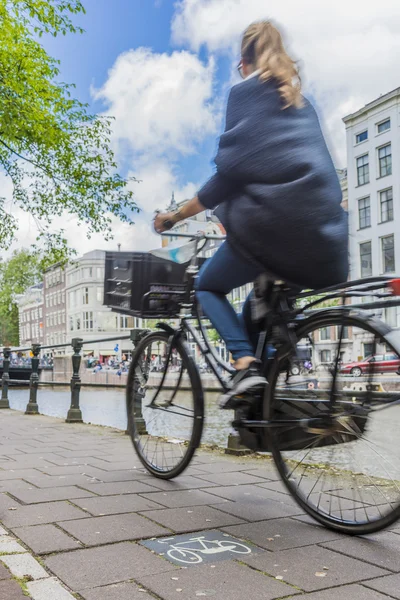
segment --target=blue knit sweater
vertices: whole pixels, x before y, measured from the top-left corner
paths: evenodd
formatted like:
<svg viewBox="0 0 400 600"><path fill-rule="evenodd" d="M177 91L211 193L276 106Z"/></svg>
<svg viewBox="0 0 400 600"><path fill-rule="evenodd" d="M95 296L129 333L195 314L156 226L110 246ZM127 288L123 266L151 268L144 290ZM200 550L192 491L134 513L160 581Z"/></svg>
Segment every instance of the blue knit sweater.
<svg viewBox="0 0 400 600"><path fill-rule="evenodd" d="M336 172L324 139L315 109L304 99L304 107L299 109L292 107L282 110L282 101L274 81L261 82L257 76L244 81L232 88L228 101L225 132L221 136L215 163L218 170L197 194L202 205L211 209L218 207L216 212L227 231L228 240L235 249L276 277L304 287L318 288L336 284L346 280L348 273L348 236L347 215L341 206L342 193Z"/></svg>

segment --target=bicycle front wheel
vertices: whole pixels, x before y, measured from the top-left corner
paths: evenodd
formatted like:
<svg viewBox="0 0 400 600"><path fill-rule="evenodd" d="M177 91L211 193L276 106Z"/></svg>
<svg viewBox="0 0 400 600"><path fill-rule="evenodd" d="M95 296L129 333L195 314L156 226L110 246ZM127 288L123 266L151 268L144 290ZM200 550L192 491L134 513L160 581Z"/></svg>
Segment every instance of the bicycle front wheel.
<svg viewBox="0 0 400 600"><path fill-rule="evenodd" d="M288 359L289 348L277 358L270 374L270 395L265 404L265 418L276 423L267 433L275 462L282 479L292 496L305 511L325 526L348 534L361 535L376 532L394 523L400 516L400 447L398 443L398 433L400 429L400 385L395 369L400 360L388 327L377 320L333 311L307 319L297 333L297 347L307 345L311 351L313 365L322 362L334 362L333 370L292 376ZM367 366L356 382L351 373L354 363L363 361L367 358ZM382 374L378 359L387 359L387 371Z"/></svg>
<svg viewBox="0 0 400 600"><path fill-rule="evenodd" d="M135 350L128 375L126 400L127 404L128 428L134 447L142 463L150 473L159 478L170 479L177 476L188 466L201 439L204 415L204 405L201 381L195 364L181 338L173 338L168 332L154 332L142 339Z"/></svg>

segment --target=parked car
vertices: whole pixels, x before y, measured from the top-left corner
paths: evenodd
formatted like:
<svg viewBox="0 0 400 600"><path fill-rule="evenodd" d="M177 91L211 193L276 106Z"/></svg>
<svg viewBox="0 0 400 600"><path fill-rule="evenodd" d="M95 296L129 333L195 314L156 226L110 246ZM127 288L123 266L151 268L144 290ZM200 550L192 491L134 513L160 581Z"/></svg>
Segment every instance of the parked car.
<svg viewBox="0 0 400 600"><path fill-rule="evenodd" d="M356 361L341 365L340 369L341 373L348 374L358 377L363 374L367 374L371 372L390 373L390 372L400 374L400 358L397 354L388 354L374 355L366 358L361 361Z"/></svg>

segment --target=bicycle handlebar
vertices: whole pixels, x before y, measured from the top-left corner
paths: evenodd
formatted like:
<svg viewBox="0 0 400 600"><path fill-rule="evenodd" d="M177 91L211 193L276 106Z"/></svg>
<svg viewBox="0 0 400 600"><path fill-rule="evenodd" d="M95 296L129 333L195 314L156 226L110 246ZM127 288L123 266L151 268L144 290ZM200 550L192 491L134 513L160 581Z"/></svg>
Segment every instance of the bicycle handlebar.
<svg viewBox="0 0 400 600"><path fill-rule="evenodd" d="M177 237L194 239L198 239L203 240L201 239L212 240L225 240L227 236L220 236L211 234L207 234L200 232L194 234L186 233L181 233L169 231L160 233L162 236L171 237Z"/></svg>

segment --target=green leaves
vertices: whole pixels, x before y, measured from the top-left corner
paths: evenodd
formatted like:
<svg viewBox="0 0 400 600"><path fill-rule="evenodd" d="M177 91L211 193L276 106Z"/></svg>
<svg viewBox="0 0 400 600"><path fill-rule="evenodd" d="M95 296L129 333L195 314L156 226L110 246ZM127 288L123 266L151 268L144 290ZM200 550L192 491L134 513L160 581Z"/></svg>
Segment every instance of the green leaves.
<svg viewBox="0 0 400 600"><path fill-rule="evenodd" d="M76 216L78 223L87 225L89 235L95 232L103 233L106 238L111 238L111 217L113 216L132 224L132 215L138 210L131 190L134 179L126 180L117 173L115 158L110 146L111 118L89 115L86 105L71 97L73 86L56 81L59 74L58 62L49 56L36 38L44 33L53 35L80 32L72 23L71 16L85 12L80 0L0 0L0 120L0 167L13 183L13 204L30 214L40 225L40 240L45 239L47 248L58 250L64 243L64 256L67 245L61 232L52 233L51 226L52 218L67 214ZM16 224L7 210L5 202L0 202L0 249L7 248L15 235Z"/></svg>

